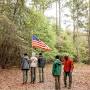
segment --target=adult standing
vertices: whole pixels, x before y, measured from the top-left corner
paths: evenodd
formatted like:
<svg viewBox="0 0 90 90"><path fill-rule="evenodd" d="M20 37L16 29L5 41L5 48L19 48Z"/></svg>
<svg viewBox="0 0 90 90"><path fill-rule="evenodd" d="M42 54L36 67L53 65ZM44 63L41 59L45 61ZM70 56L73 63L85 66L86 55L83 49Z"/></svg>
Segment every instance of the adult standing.
<svg viewBox="0 0 90 90"><path fill-rule="evenodd" d="M54 76L55 80L55 90L60 90L60 81L61 71L62 65L61 61L59 57L59 55L57 55L56 57L55 55L55 60L53 64L52 71L52 75Z"/></svg>
<svg viewBox="0 0 90 90"><path fill-rule="evenodd" d="M72 77L73 67L74 69L73 61L71 60L72 59L67 56L65 56L64 59L64 84L66 88L67 86L67 75L69 78L69 84L68 89L72 88L71 87L72 81Z"/></svg>
<svg viewBox="0 0 90 90"><path fill-rule="evenodd" d="M43 57L42 53L39 53L38 63L39 73L39 82L44 82L44 68L46 63L46 59Z"/></svg>
<svg viewBox="0 0 90 90"><path fill-rule="evenodd" d="M36 71L37 63L38 59L37 58L34 53L33 55L32 53L32 57L30 59L31 65L30 63L31 71L31 83L35 83L36 79Z"/></svg>
<svg viewBox="0 0 90 90"><path fill-rule="evenodd" d="M21 68L23 72L23 84L26 84L28 79L28 72L30 68L29 58L26 52L23 57L21 59Z"/></svg>

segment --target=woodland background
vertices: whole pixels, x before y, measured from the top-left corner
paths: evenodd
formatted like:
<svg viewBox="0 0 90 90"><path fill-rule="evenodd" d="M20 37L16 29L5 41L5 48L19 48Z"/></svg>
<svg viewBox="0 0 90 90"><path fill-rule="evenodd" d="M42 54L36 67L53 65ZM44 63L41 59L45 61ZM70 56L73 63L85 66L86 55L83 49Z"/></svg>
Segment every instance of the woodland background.
<svg viewBox="0 0 90 90"><path fill-rule="evenodd" d="M23 53L26 52L31 56L32 50L31 40L32 34L36 35L39 39L43 41L51 48L52 48L52 51L48 52L44 52L45 57L46 57L48 62L49 62L53 61L54 57L56 54L60 54L62 56L66 55L70 55L76 62L81 62L85 63L90 64L90 0L69 0L65 1L64 5L61 5L62 0L32 0L29 5L29 7L26 5L28 0L0 0L0 65L4 68L10 66L20 65L20 58ZM66 16L69 17L70 17L73 22L73 31L66 29L64 30L61 26L61 21L60 23L61 15L61 10L66 8L66 6L69 10L70 12L69 16L67 13ZM56 11L59 9L59 16L58 18L48 17L45 16L44 13L48 8L51 8L53 3L56 3ZM33 49L37 54L42 50L40 49ZM57 17L58 12L56 12L56 15Z"/></svg>

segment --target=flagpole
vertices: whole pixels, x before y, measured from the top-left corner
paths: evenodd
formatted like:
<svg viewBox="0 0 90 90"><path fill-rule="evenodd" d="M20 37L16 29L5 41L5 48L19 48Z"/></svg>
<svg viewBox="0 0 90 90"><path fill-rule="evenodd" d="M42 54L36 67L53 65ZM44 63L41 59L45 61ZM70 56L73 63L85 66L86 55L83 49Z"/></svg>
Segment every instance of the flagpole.
<svg viewBox="0 0 90 90"><path fill-rule="evenodd" d="M33 45L32 47L32 57L34 55L35 57L36 53L34 51ZM32 36L33 38L33 34L34 34L32 29Z"/></svg>

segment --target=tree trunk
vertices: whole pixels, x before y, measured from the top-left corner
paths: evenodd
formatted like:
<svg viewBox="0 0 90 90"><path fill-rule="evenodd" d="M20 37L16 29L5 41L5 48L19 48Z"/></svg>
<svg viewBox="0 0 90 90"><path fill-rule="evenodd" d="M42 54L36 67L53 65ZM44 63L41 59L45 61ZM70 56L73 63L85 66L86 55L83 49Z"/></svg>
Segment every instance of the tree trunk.
<svg viewBox="0 0 90 90"><path fill-rule="evenodd" d="M61 4L60 0L58 0L59 8L59 28L61 28Z"/></svg>
<svg viewBox="0 0 90 90"><path fill-rule="evenodd" d="M58 16L57 10L58 6L57 8L57 0L56 2L56 31L58 29L57 24L58 26L58 19L57 16L58 18L57 14Z"/></svg>
<svg viewBox="0 0 90 90"><path fill-rule="evenodd" d="M18 0L17 0L15 5L13 15L13 19L14 19L18 6Z"/></svg>
<svg viewBox="0 0 90 90"><path fill-rule="evenodd" d="M88 50L89 48L88 59L90 65L90 0L89 1L89 12L88 17L89 15L88 19L89 17L88 29L88 48L89 46Z"/></svg>
<svg viewBox="0 0 90 90"><path fill-rule="evenodd" d="M75 21L73 18L74 24L74 33L75 45L77 56L77 61L80 62L80 57L79 44L79 22L78 24L79 18L79 10L78 12L79 8L78 0L75 2L76 4L76 11L77 15L76 13L77 16ZM74 0L73 1L73 5L74 5Z"/></svg>
<svg viewBox="0 0 90 90"><path fill-rule="evenodd" d="M73 43L75 43L76 34L75 27L75 22L74 15L74 11L73 13ZM73 11L74 9L74 0L73 1Z"/></svg>

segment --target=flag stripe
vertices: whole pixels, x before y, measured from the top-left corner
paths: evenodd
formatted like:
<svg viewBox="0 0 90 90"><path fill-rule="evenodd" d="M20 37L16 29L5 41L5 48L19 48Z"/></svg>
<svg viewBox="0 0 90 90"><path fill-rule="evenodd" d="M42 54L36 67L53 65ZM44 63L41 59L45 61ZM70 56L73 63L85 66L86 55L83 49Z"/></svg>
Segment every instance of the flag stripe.
<svg viewBox="0 0 90 90"><path fill-rule="evenodd" d="M40 43L36 41L33 41L32 44L32 46L36 46L44 48L50 48L42 42L42 44L40 41Z"/></svg>
<svg viewBox="0 0 90 90"><path fill-rule="evenodd" d="M36 36L32 36L32 47L39 48L41 48L45 50L49 50L48 51L52 49L48 47L43 41L39 40Z"/></svg>

